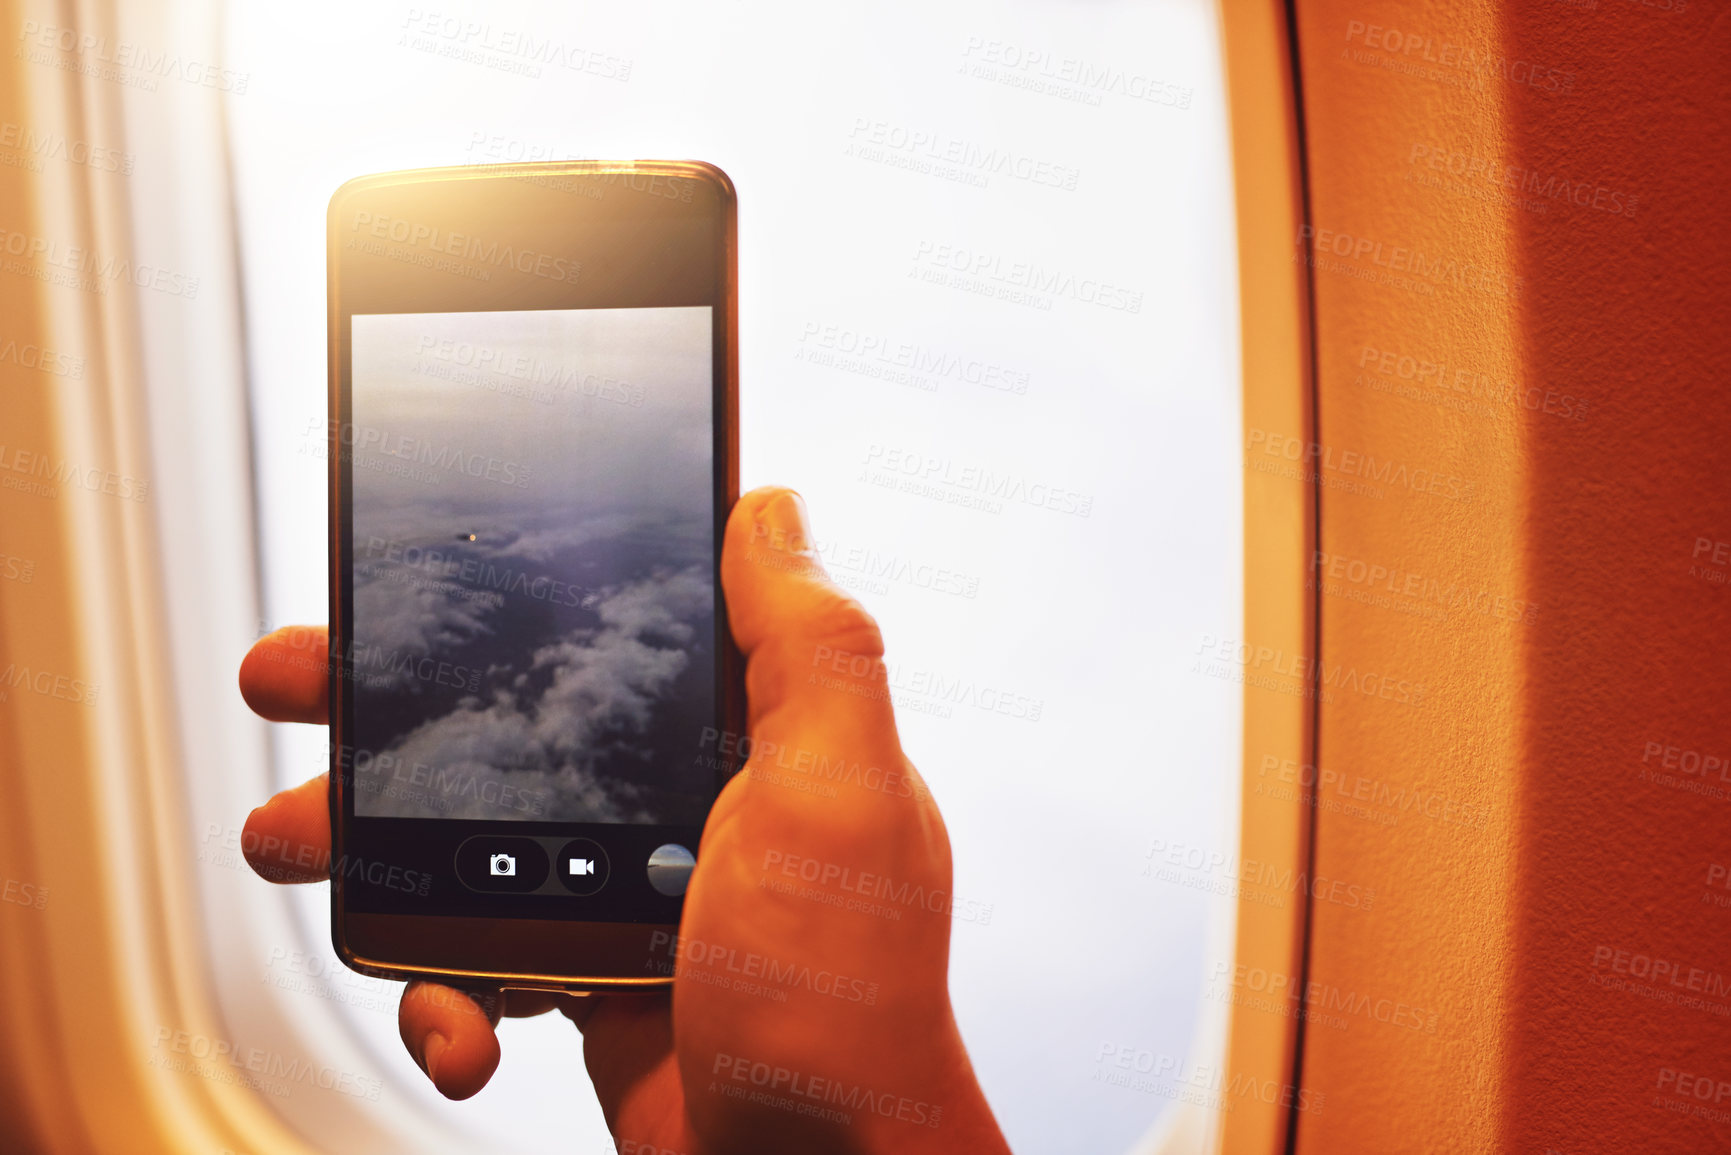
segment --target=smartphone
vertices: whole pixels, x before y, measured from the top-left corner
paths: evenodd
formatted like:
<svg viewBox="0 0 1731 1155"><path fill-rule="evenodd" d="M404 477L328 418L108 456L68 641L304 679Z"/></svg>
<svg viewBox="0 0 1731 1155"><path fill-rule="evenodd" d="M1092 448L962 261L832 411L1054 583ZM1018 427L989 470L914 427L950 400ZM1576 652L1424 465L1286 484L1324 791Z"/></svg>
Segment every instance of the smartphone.
<svg viewBox="0 0 1731 1155"><path fill-rule="evenodd" d="M647 989L671 982L674 934L708 809L733 768L724 754L741 728L743 689L718 584L723 525L736 496L736 194L721 169L694 161L570 162L421 169L357 178L336 191L328 212L332 931L336 952L353 969L378 976L561 990Z"/></svg>

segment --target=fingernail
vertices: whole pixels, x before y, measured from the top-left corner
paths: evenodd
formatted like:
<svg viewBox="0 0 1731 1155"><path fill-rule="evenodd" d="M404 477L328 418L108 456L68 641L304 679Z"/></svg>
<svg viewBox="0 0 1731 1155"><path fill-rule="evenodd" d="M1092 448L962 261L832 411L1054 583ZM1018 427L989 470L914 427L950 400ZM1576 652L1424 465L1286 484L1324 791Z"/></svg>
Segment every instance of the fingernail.
<svg viewBox="0 0 1731 1155"><path fill-rule="evenodd" d="M449 1045L446 1037L437 1032L433 1032L428 1035L423 1047L423 1066L429 1078L436 1084L437 1069L440 1058Z"/></svg>
<svg viewBox="0 0 1731 1155"><path fill-rule="evenodd" d="M797 553L806 552L810 547L810 532L806 509L802 497L790 490L779 491L758 513L757 523L768 530L772 547L787 552Z"/></svg>

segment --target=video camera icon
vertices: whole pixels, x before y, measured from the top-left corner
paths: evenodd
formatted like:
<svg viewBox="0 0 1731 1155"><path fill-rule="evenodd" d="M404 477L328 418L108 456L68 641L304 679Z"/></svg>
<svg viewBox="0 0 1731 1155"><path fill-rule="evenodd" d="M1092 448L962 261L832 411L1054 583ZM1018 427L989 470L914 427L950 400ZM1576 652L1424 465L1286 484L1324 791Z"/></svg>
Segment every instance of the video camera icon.
<svg viewBox="0 0 1731 1155"><path fill-rule="evenodd" d="M567 842L558 855L560 881L568 891L581 897L599 892L608 880L609 862L605 850L595 840L580 838Z"/></svg>

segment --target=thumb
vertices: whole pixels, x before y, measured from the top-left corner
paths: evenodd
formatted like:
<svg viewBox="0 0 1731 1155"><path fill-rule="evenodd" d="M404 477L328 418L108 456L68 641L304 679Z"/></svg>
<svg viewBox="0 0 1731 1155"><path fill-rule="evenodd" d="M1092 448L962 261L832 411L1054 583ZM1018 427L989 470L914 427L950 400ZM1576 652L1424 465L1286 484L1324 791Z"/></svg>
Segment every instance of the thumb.
<svg viewBox="0 0 1731 1155"><path fill-rule="evenodd" d="M829 578L816 554L805 503L791 488L767 487L748 492L736 505L726 526L720 575L732 633L745 659L750 741L760 748L816 735L892 766L902 765L879 626L861 604ZM798 758L799 749L783 748L783 758Z"/></svg>
<svg viewBox="0 0 1731 1155"><path fill-rule="evenodd" d="M879 628L860 603L828 578L815 549L803 501L789 489L763 489L743 496L728 519L720 572L732 631L745 660L750 726L745 765L724 787L706 823L681 922L673 1004L677 1056L688 1116L700 1131L752 1134L756 1150L834 1150L836 1136L818 1120L787 1121L718 1091L714 1074L727 1056L773 1057L778 1070L820 1071L837 1086L864 1082L918 1060L914 1086L929 1083L959 1055L946 983L950 921L943 910L952 874L948 840L936 805L899 744ZM813 990L789 990L785 1001L766 1005L735 982L713 983L716 954L763 960L763 974L847 973L873 984L869 1012Z"/></svg>

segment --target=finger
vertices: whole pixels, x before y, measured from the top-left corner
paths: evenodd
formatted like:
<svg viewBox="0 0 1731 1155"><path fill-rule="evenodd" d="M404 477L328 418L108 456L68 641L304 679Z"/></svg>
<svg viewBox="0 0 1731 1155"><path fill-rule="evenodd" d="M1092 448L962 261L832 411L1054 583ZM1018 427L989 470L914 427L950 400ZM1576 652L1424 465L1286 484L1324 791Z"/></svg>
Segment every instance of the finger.
<svg viewBox="0 0 1731 1155"><path fill-rule="evenodd" d="M239 682L243 698L254 711L269 721L329 724L329 683L328 632L325 626L296 626L279 629L256 642L241 663Z"/></svg>
<svg viewBox="0 0 1731 1155"><path fill-rule="evenodd" d="M280 883L321 882L329 877L331 838L328 804L328 774L321 774L299 786L279 793L251 812L244 825L241 842L244 857L256 873L270 881Z"/></svg>
<svg viewBox="0 0 1731 1155"><path fill-rule="evenodd" d="M472 1096L488 1083L500 1060L500 1048L494 1029L504 1002L497 991L467 992L438 983L418 981L407 984L399 1009L399 1031L406 1048L437 1089L448 1098L458 1101Z"/></svg>
<svg viewBox="0 0 1731 1155"><path fill-rule="evenodd" d="M746 661L751 741L759 746L797 740L800 734L820 733L828 743L843 744L857 757L876 757L888 766L902 763L883 660L883 639L875 621L857 600L829 579L817 557L803 500L791 489L768 487L749 492L736 504L725 530L721 575L732 633Z"/></svg>
<svg viewBox="0 0 1731 1155"><path fill-rule="evenodd" d="M646 1150L690 1151L696 1148L682 1110L667 1107L684 1099L674 1055L670 999L665 993L656 995L591 996L570 999L561 1008L583 1033L585 1063L609 1129L617 1141L629 1140Z"/></svg>
<svg viewBox="0 0 1731 1155"><path fill-rule="evenodd" d="M502 1017L516 1018L537 1016L556 1009L563 1009L568 1002L577 1000L575 996L557 992L520 989L512 989L503 992Z"/></svg>

